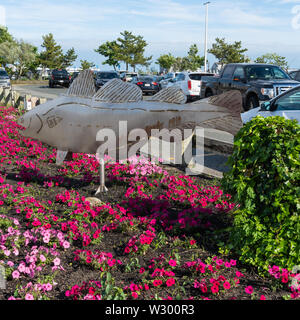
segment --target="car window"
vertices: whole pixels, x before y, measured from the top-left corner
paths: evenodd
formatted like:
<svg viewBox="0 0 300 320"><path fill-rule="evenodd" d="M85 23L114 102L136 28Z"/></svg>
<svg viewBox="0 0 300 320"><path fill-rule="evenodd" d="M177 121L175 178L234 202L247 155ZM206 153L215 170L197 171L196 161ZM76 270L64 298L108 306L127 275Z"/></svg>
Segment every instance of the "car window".
<svg viewBox="0 0 300 320"><path fill-rule="evenodd" d="M272 68L272 69L274 73L275 79L288 79L287 75L280 69L278 68Z"/></svg>
<svg viewBox="0 0 300 320"><path fill-rule="evenodd" d="M300 110L300 88L298 89L293 91L281 97L276 101L277 111L292 110Z"/></svg>
<svg viewBox="0 0 300 320"><path fill-rule="evenodd" d="M235 78L244 79L245 77L245 75L244 68L240 67L237 67L234 73L233 78Z"/></svg>
<svg viewBox="0 0 300 320"><path fill-rule="evenodd" d="M100 79L113 79L118 78L118 75L115 73L98 73L97 78Z"/></svg>
<svg viewBox="0 0 300 320"><path fill-rule="evenodd" d="M0 76L8 76L7 72L3 70L0 70Z"/></svg>
<svg viewBox="0 0 300 320"><path fill-rule="evenodd" d="M139 76L138 81L151 82L153 81L153 78L149 77L140 77Z"/></svg>
<svg viewBox="0 0 300 320"><path fill-rule="evenodd" d="M68 72L65 70L53 70L52 74L53 72L53 75L59 75L63 74L64 75L68 75Z"/></svg>
<svg viewBox="0 0 300 320"><path fill-rule="evenodd" d="M278 67L272 66L250 66L246 68L246 73L247 79L252 80L278 80L289 79L290 77L283 71Z"/></svg>
<svg viewBox="0 0 300 320"><path fill-rule="evenodd" d="M297 73L298 72L292 72L289 74L292 79L296 79Z"/></svg>
<svg viewBox="0 0 300 320"><path fill-rule="evenodd" d="M226 66L223 73L222 78L229 79L233 78L232 77L232 76L235 66Z"/></svg>
<svg viewBox="0 0 300 320"><path fill-rule="evenodd" d="M177 78L177 81L184 81L185 79L185 75L183 74L178 74L176 78Z"/></svg>

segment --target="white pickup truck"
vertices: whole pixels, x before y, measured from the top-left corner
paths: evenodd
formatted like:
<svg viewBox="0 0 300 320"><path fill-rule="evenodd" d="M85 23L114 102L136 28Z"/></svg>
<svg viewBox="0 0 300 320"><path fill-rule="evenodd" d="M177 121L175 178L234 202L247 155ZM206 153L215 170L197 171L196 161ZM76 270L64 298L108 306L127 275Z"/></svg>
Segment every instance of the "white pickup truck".
<svg viewBox="0 0 300 320"><path fill-rule="evenodd" d="M167 87L174 86L174 85L179 86L187 97L189 102L190 101L200 99L202 98L201 95L202 77L207 77L211 76L211 77L215 76L215 75L211 73L193 72L191 73L187 72L183 72L178 74L177 75L177 76L168 83Z"/></svg>

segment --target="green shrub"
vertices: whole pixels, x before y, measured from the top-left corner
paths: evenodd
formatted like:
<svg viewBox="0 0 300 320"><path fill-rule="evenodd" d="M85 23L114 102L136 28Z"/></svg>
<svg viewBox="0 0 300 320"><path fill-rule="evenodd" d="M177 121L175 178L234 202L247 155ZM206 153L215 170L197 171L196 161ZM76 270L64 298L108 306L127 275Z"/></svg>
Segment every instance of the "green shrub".
<svg viewBox="0 0 300 320"><path fill-rule="evenodd" d="M260 271L266 270L269 265L276 265L290 269L300 264L300 219L299 215L300 203L300 189L299 185L300 177L299 163L300 143L300 127L297 121L286 120L282 117L273 117L263 118L259 116L244 126L236 136L233 154L229 160L230 170L224 177L222 184L225 191L233 195L233 199L240 206L234 214L234 221L229 241L231 246L240 256L241 261L258 267Z"/></svg>

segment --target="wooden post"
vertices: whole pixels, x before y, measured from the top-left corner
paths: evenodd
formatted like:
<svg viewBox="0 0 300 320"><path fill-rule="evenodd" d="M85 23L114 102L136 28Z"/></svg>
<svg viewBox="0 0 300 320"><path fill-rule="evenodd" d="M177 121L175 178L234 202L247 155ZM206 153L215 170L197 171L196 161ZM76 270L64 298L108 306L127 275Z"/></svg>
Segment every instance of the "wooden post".
<svg viewBox="0 0 300 320"><path fill-rule="evenodd" d="M3 103L4 91L4 89L2 88L0 88L0 103Z"/></svg>
<svg viewBox="0 0 300 320"><path fill-rule="evenodd" d="M26 110L30 110L32 109L31 100L31 95L25 95L24 100L24 109Z"/></svg>

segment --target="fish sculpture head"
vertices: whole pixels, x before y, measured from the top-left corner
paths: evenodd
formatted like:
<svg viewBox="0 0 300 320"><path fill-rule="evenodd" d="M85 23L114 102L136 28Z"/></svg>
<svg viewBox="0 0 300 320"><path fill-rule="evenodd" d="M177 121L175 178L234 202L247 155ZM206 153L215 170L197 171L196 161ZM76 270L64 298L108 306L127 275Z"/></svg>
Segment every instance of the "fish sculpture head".
<svg viewBox="0 0 300 320"><path fill-rule="evenodd" d="M41 132L45 126L45 122L46 118L44 116L46 113L48 116L48 120L51 115L51 111L55 109L56 103L56 102L52 100L38 106L33 109L28 111L18 119L17 123L23 128L21 132L24 137L29 137L38 139L40 135Z"/></svg>

